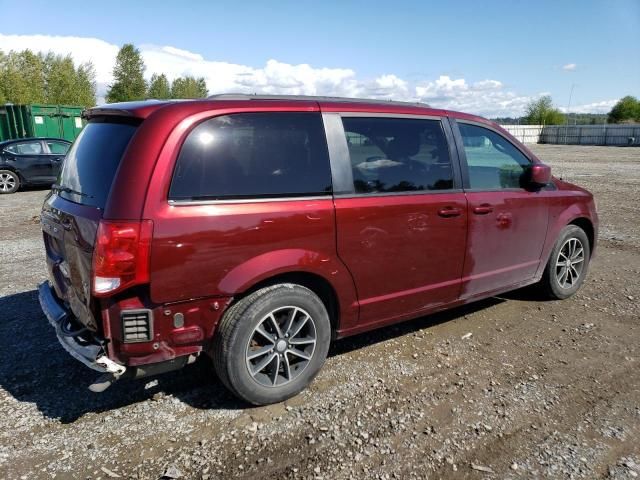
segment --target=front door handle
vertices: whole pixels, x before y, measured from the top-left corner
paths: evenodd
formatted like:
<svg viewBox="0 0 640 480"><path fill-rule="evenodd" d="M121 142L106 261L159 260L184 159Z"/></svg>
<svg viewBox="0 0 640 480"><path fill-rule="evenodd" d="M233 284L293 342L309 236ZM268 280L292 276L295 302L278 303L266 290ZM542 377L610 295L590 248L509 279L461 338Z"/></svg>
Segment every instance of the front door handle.
<svg viewBox="0 0 640 480"><path fill-rule="evenodd" d="M479 215L485 215L490 213L493 211L493 207L491 205L487 204L483 204L481 205L473 208L473 213Z"/></svg>
<svg viewBox="0 0 640 480"><path fill-rule="evenodd" d="M463 211L459 208L451 207L444 207L438 211L438 215L445 218L456 217L461 215Z"/></svg>

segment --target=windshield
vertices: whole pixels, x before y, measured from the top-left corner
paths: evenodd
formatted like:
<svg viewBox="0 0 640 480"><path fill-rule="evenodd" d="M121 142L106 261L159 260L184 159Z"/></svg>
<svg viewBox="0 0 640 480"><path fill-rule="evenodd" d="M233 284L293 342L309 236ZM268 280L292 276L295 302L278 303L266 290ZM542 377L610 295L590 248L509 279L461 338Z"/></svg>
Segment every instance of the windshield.
<svg viewBox="0 0 640 480"><path fill-rule="evenodd" d="M59 196L76 203L104 208L115 174L125 150L136 130L137 126L133 123L110 120L92 120L83 129L66 156L57 184L54 188Z"/></svg>

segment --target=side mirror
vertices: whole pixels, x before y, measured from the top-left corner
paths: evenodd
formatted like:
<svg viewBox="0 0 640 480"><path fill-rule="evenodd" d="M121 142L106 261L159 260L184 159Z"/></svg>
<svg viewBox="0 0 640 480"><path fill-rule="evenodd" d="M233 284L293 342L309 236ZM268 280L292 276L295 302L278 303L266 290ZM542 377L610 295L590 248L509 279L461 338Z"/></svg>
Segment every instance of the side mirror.
<svg viewBox="0 0 640 480"><path fill-rule="evenodd" d="M532 165L531 170L530 181L533 185L538 186L543 186L548 184L551 180L551 167L545 164L538 163Z"/></svg>

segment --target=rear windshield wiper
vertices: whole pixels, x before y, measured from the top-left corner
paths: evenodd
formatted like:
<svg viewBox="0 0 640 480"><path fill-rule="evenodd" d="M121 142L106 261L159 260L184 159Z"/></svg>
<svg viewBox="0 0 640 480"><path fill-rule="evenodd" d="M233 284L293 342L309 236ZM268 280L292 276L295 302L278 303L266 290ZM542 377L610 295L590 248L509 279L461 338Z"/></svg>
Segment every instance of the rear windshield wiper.
<svg viewBox="0 0 640 480"><path fill-rule="evenodd" d="M73 189L69 187L60 185L59 184L55 184L51 186L52 190L54 190L62 192L69 193L81 196L82 197L93 198L93 196Z"/></svg>

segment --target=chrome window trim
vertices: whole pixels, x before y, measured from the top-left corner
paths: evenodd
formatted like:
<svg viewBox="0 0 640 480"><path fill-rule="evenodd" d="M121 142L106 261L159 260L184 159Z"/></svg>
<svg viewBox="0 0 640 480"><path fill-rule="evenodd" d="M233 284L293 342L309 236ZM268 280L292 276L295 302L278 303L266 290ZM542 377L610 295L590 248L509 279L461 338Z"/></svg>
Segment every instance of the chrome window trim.
<svg viewBox="0 0 640 480"><path fill-rule="evenodd" d="M329 112L332 113L336 113L342 117L351 117L374 118L392 118L407 119L430 120L442 120L445 116L414 114L403 114L383 112L376 112L372 113L368 112L362 112Z"/></svg>
<svg viewBox="0 0 640 480"><path fill-rule="evenodd" d="M177 200L173 199L167 201L170 206L187 206L210 205L242 204L253 203L285 202L300 201L307 201L330 200L333 198L330 192L324 195L304 196L288 196L267 198L263 197L259 197L240 199L223 199L201 200Z"/></svg>
<svg viewBox="0 0 640 480"><path fill-rule="evenodd" d="M361 198L381 197L404 196L433 195L440 195L464 193L464 190L457 188L459 189L441 190L423 190L413 191L391 192L354 193L347 193L338 195L334 195L336 199Z"/></svg>

